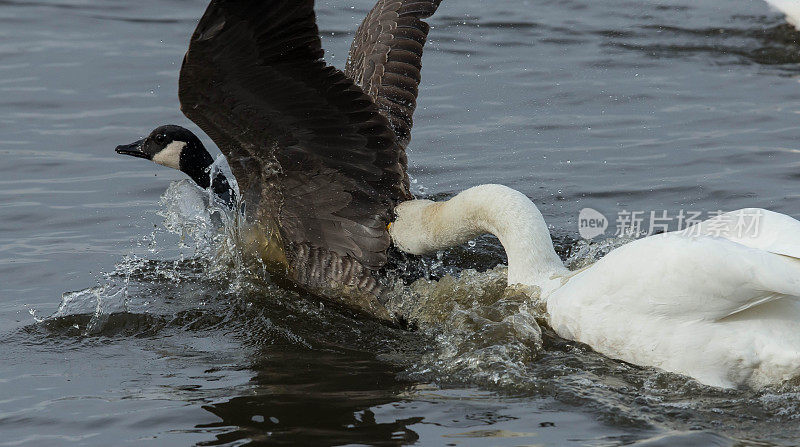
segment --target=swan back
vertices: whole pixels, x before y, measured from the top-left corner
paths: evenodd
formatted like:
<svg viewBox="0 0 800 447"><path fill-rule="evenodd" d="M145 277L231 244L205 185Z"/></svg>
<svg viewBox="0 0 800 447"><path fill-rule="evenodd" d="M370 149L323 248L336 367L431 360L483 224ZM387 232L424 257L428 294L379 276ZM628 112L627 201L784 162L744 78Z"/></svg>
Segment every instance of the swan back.
<svg viewBox="0 0 800 447"><path fill-rule="evenodd" d="M783 214L759 208L747 208L721 214L679 232L678 234L691 237L720 237L748 247L766 251L772 253L800 259L800 221Z"/></svg>
<svg viewBox="0 0 800 447"><path fill-rule="evenodd" d="M709 237L688 238L676 233L667 233L637 240L614 250L588 269L575 275L556 293L572 295L570 307L584 306L589 307L611 305L632 314L661 318L716 321L766 302L786 296L800 296L800 260L749 247L723 238Z"/></svg>

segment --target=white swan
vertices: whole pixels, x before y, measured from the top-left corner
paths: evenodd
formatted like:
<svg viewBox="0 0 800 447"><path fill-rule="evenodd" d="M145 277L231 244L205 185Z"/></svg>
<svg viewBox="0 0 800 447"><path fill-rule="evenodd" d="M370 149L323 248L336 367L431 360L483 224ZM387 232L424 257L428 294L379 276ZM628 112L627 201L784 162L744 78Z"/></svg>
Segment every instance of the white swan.
<svg viewBox="0 0 800 447"><path fill-rule="evenodd" d="M523 194L501 185L483 185L466 190L446 202L419 200L402 203L395 210L397 218L389 230L395 244L407 253L422 254L459 244L487 232L498 237L508 255L508 282L540 287L552 328L562 337L583 342L605 355L643 366L652 366L693 377L706 385L731 387L745 384L756 387L781 382L800 373L800 222L784 215L757 208L721 215L685 230L646 237L617 248L588 268L569 272L555 253L545 221L536 206ZM751 217L743 226L741 216Z"/></svg>
<svg viewBox="0 0 800 447"><path fill-rule="evenodd" d="M800 0L764 0L769 4L786 15L786 21L800 31Z"/></svg>

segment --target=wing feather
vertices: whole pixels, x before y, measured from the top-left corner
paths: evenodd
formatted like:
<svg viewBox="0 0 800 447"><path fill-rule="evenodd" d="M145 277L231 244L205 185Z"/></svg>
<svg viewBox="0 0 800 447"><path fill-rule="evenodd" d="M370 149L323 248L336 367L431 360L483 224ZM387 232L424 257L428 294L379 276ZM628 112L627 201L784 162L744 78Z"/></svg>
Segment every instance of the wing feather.
<svg viewBox="0 0 800 447"><path fill-rule="evenodd" d="M380 112L389 120L401 146L406 147L410 140L419 82L423 49L429 30L428 24L423 21L434 13L442 0L379 0L360 25L351 47L345 70L346 75L355 81L376 103Z"/></svg>
<svg viewBox="0 0 800 447"><path fill-rule="evenodd" d="M590 311L600 303L618 308L622 311L640 315L649 315L655 318L677 318L684 321L693 319L716 321L775 300L800 298L800 260L740 244L724 238L704 236L690 238L677 232L656 235L634 241L612 251L588 269L579 273L556 293L576 296L570 305Z"/></svg>
<svg viewBox="0 0 800 447"><path fill-rule="evenodd" d="M385 290L373 273L386 263L390 239L385 227L397 202L410 199L404 149L409 140L419 80L420 58L429 27L421 19L432 15L441 0L413 1L380 0L359 30L346 74L325 64L314 11L314 0L211 0L193 35L180 72L179 93L182 112L210 136L227 158L246 205L248 217L271 232L277 228L290 279L312 293L344 301L348 306L385 319L388 315L379 302Z"/></svg>
<svg viewBox="0 0 800 447"><path fill-rule="evenodd" d="M719 237L730 240L748 247L760 249L773 253L800 259L800 221L783 214L760 208L747 208L721 214L682 230L680 234L690 237Z"/></svg>
<svg viewBox="0 0 800 447"><path fill-rule="evenodd" d="M182 110L212 138L226 156L253 215L277 222L287 244L306 244L347 256L371 268L383 266L390 241L385 228L395 204L410 197L405 170L405 156L390 123L379 111L373 100L340 71L325 64L314 12L314 0L212 0L193 36L181 70L179 93Z"/></svg>

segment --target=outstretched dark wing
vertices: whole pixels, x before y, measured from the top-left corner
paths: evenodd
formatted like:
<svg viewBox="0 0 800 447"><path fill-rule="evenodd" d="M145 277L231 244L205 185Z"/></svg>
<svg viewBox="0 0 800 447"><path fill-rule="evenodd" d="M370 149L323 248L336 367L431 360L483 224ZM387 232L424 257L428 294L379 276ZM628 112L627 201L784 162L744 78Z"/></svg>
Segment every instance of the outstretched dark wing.
<svg viewBox="0 0 800 447"><path fill-rule="evenodd" d="M442 0L379 0L359 27L351 47L345 70L345 74L356 82L377 104L381 113L388 118L401 146L405 148L410 140L410 134L413 123L412 117L416 107L423 49L430 28L422 19L430 17L437 9Z"/></svg>
<svg viewBox="0 0 800 447"><path fill-rule="evenodd" d="M335 258L351 258L370 269L384 265L390 240L385 227L396 203L409 198L404 153L388 121L379 111L372 99L340 71L325 64L315 18L313 0L212 0L194 33L181 70L179 90L182 111L211 137L226 156L247 203L248 212L263 223L277 224L288 251L301 252L299 246L322 250Z"/></svg>

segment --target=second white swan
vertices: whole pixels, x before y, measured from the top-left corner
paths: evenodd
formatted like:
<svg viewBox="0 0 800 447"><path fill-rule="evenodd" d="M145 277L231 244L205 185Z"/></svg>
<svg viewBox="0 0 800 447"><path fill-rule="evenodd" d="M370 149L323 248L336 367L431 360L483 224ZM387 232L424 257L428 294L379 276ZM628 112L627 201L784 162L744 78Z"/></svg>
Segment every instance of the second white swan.
<svg viewBox="0 0 800 447"><path fill-rule="evenodd" d="M786 15L786 20L797 29L800 30L800 1L796 0L766 0L766 2Z"/></svg>
<svg viewBox="0 0 800 447"><path fill-rule="evenodd" d="M396 207L396 218L389 230L395 245L408 253L423 254L460 244L486 232L498 237L508 255L508 283L541 287L541 297L546 303L549 323L560 336L585 343L600 353L638 365L651 366L693 377L704 384L722 387L749 385L755 387L782 382L800 373L800 220L759 208L729 212L684 230L645 237L616 249L586 269L569 272L555 252L547 226L537 207L524 194L500 185L482 185L465 191L445 202L414 200ZM745 227L741 216L751 216Z"/></svg>

